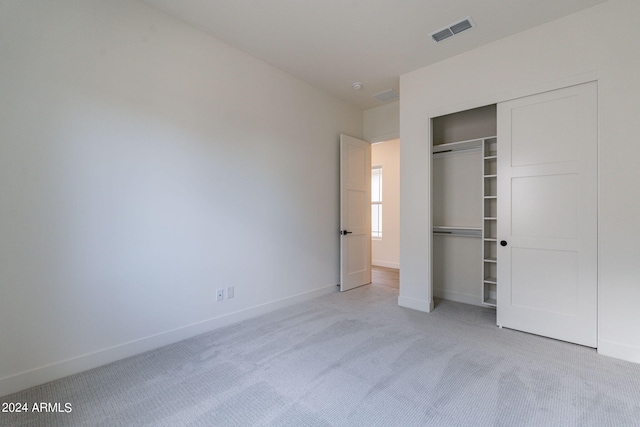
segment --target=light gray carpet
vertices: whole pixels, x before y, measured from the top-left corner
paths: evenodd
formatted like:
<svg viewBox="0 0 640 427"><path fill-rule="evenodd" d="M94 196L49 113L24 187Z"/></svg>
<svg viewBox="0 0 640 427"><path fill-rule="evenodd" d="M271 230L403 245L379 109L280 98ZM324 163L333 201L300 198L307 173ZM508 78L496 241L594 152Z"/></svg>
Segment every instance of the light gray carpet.
<svg viewBox="0 0 640 427"><path fill-rule="evenodd" d="M397 290L379 286L367 286L340 294L332 294L170 346L2 398L0 402L71 402L74 408L70 414L0 414L1 425L66 426L84 425L93 426L409 426L640 426L640 366L596 355L595 350L495 327L495 311L442 300L431 315L397 307Z"/></svg>

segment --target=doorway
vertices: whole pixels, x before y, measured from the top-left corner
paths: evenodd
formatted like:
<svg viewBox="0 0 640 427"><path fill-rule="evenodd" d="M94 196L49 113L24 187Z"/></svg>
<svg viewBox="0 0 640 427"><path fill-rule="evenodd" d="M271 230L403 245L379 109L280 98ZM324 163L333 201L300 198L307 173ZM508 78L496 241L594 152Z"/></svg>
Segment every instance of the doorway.
<svg viewBox="0 0 640 427"><path fill-rule="evenodd" d="M398 270L400 266L399 258L400 226L400 139L393 139L372 144L371 162L372 172L372 266Z"/></svg>

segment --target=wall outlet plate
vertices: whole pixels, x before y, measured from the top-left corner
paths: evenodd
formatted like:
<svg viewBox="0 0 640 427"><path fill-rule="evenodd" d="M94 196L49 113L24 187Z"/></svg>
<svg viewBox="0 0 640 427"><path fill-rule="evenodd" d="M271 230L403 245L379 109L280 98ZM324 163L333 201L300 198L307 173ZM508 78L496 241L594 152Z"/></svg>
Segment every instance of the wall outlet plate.
<svg viewBox="0 0 640 427"><path fill-rule="evenodd" d="M227 288L227 299L235 298L234 297L234 287L232 286Z"/></svg>
<svg viewBox="0 0 640 427"><path fill-rule="evenodd" d="M218 301L222 301L224 298L224 289L220 289L218 290L217 291L216 300Z"/></svg>

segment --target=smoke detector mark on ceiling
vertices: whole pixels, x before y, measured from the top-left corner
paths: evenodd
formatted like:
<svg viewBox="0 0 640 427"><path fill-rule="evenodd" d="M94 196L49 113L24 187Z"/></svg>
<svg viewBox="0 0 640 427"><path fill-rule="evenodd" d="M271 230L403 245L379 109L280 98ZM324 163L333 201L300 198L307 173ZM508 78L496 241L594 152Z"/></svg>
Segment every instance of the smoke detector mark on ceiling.
<svg viewBox="0 0 640 427"><path fill-rule="evenodd" d="M392 89L388 89L390 90L383 91L372 96L382 102L386 102L397 99L399 98L399 94L394 90Z"/></svg>
<svg viewBox="0 0 640 427"><path fill-rule="evenodd" d="M475 24L470 16L437 31L430 34L430 37L436 42L440 42L450 37L466 30L474 27Z"/></svg>

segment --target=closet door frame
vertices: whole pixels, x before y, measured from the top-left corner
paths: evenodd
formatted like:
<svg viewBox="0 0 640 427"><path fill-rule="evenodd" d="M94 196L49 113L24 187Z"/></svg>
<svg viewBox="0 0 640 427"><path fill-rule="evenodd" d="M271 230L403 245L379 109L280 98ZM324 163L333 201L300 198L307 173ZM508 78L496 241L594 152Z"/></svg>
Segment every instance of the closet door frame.
<svg viewBox="0 0 640 427"><path fill-rule="evenodd" d="M464 111L488 105L501 103L519 98L591 82L598 82L601 74L596 70L548 82L516 88L482 98L470 98L429 112L426 118L428 147L433 147L433 119L445 115ZM429 269L427 288L427 297L429 302L428 313L434 310L433 274L433 224L432 211L433 195L432 154L429 148L426 162L429 172L429 182L427 198L429 205L427 223L428 228L426 236L429 253L428 265ZM600 292L598 288L598 301L600 298Z"/></svg>

